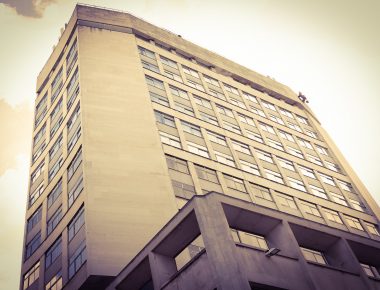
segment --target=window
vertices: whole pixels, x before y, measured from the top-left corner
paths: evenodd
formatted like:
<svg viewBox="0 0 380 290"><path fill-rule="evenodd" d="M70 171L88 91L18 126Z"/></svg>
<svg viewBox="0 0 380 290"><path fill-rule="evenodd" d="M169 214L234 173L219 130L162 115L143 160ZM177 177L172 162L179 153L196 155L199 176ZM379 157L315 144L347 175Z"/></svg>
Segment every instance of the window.
<svg viewBox="0 0 380 290"><path fill-rule="evenodd" d="M276 141L269 138L267 138L267 142L269 146L278 150L283 151L284 151L284 148L281 142Z"/></svg>
<svg viewBox="0 0 380 290"><path fill-rule="evenodd" d="M270 201L272 201L272 199L270 191L268 188L255 184L251 184L253 183L250 184L253 192L255 196L255 197L263 199Z"/></svg>
<svg viewBox="0 0 380 290"><path fill-rule="evenodd" d="M54 243L45 254L45 269L46 269L52 264L53 264L56 259L61 255L62 251L62 239L60 236L59 239L54 242Z"/></svg>
<svg viewBox="0 0 380 290"><path fill-rule="evenodd" d="M194 112L192 108L186 105L176 102L174 102L174 104L175 110L176 110L185 114L192 116L194 116Z"/></svg>
<svg viewBox="0 0 380 290"><path fill-rule="evenodd" d="M246 109L246 107L244 103L245 102L243 102L240 100L232 98L230 98L230 103L232 103L232 104L241 108Z"/></svg>
<svg viewBox="0 0 380 290"><path fill-rule="evenodd" d="M67 148L68 152L69 153L70 153L76 144L79 139L81 135L81 127L79 126L76 131L73 135L69 141Z"/></svg>
<svg viewBox="0 0 380 290"><path fill-rule="evenodd" d="M160 55L161 62L165 65L169 66L173 68L178 69L177 63L167 58Z"/></svg>
<svg viewBox="0 0 380 290"><path fill-rule="evenodd" d="M379 275L379 274L376 268L376 267L366 264L362 263L360 263L360 264L362 268L366 274L367 276L372 277L376 277L376 273L378 277Z"/></svg>
<svg viewBox="0 0 380 290"><path fill-rule="evenodd" d="M41 232L38 232L31 240L26 246L25 259L25 260L27 259L37 250L41 243Z"/></svg>
<svg viewBox="0 0 380 290"><path fill-rule="evenodd" d="M75 274L86 261L87 260L86 253L86 246L85 241L83 241L78 248L74 253L69 259L69 279L71 279Z"/></svg>
<svg viewBox="0 0 380 290"><path fill-rule="evenodd" d="M151 101L167 107L169 107L169 102L166 96L162 96L158 94L153 92L149 92Z"/></svg>
<svg viewBox="0 0 380 290"><path fill-rule="evenodd" d="M159 80L149 76L145 75L146 82L147 84L162 90L165 90L163 82Z"/></svg>
<svg viewBox="0 0 380 290"><path fill-rule="evenodd" d="M246 129L245 130L246 135L245 133L245 135L249 138L255 141L260 143L264 143L263 139L260 134L250 131Z"/></svg>
<svg viewBox="0 0 380 290"><path fill-rule="evenodd" d="M47 101L47 93L45 93L45 94L41 99L36 106L35 113L37 116L41 111L41 110L45 105Z"/></svg>
<svg viewBox="0 0 380 290"><path fill-rule="evenodd" d="M305 213L319 217L321 217L321 215L316 205L314 204L309 203L304 201L300 201L301 205Z"/></svg>
<svg viewBox="0 0 380 290"><path fill-rule="evenodd" d="M231 228L231 233L235 242L236 242L244 244L258 248L265 250L269 249L266 241L264 237L262 236L253 234L238 230L232 229Z"/></svg>
<svg viewBox="0 0 380 290"><path fill-rule="evenodd" d="M241 122L252 126L256 126L252 118L246 116L241 114L238 114L239 118Z"/></svg>
<svg viewBox="0 0 380 290"><path fill-rule="evenodd" d="M237 89L227 84L223 83L225 90L236 95L239 95L239 93Z"/></svg>
<svg viewBox="0 0 380 290"><path fill-rule="evenodd" d="M294 201L293 197L279 193L277 193L278 200L280 205L284 207L288 207L292 209L298 209L296 203Z"/></svg>
<svg viewBox="0 0 380 290"><path fill-rule="evenodd" d="M338 213L338 212L331 210L328 209L324 209L324 212L326 217L329 221L334 222L339 224L343 224L343 223Z"/></svg>
<svg viewBox="0 0 380 290"><path fill-rule="evenodd" d="M140 55L143 55L149 58L154 59L155 59L155 53L143 47L139 46L138 45L138 50Z"/></svg>
<svg viewBox="0 0 380 290"><path fill-rule="evenodd" d="M322 181L327 184L334 186L336 186L334 181L332 177L321 173L319 173L320 176Z"/></svg>
<svg viewBox="0 0 380 290"><path fill-rule="evenodd" d="M210 131L207 131L207 134L210 141L224 146L227 146L226 140L224 136L218 134Z"/></svg>
<svg viewBox="0 0 380 290"><path fill-rule="evenodd" d="M79 73L78 68L77 68L70 80L67 86L67 99L69 100L73 97L73 93L75 89L77 86L77 84L76 84L79 77Z"/></svg>
<svg viewBox="0 0 380 290"><path fill-rule="evenodd" d="M251 101L255 103L258 103L257 98L254 96L245 92L243 92L244 99L245 97L246 99Z"/></svg>
<svg viewBox="0 0 380 290"><path fill-rule="evenodd" d="M268 102L264 101L262 101L262 104L264 107L273 111L277 111L274 105Z"/></svg>
<svg viewBox="0 0 380 290"><path fill-rule="evenodd" d="M38 280L39 276L40 267L40 263L39 261L24 275L23 284L23 288L24 290L31 286L34 282Z"/></svg>
<svg viewBox="0 0 380 290"><path fill-rule="evenodd" d="M215 86L220 87L218 80L215 79L206 75L203 75L204 79L207 83Z"/></svg>
<svg viewBox="0 0 380 290"><path fill-rule="evenodd" d="M204 248L204 243L201 235L200 235L190 243L186 245L186 246L180 253L176 255L174 259L175 259L176 269L179 270L181 269L192 260L202 252ZM155 288L152 285L151 288L147 289L147 290ZM139 289L142 290L146 288L144 288Z"/></svg>
<svg viewBox="0 0 380 290"><path fill-rule="evenodd" d="M165 155L167 164L169 169L175 170L186 174L190 174L189 171L187 164L187 161L169 155Z"/></svg>
<svg viewBox="0 0 380 290"><path fill-rule="evenodd" d="M219 125L217 118L213 116L203 112L199 112L201 119L204 121L217 126Z"/></svg>
<svg viewBox="0 0 380 290"><path fill-rule="evenodd" d="M274 163L270 153L265 152L258 149L255 150L258 157L258 158L262 160L270 163Z"/></svg>
<svg viewBox="0 0 380 290"><path fill-rule="evenodd" d="M317 157L313 155L309 154L306 154L307 157L309 161L313 163L318 165L323 166L323 164L321 160Z"/></svg>
<svg viewBox="0 0 380 290"><path fill-rule="evenodd" d="M75 215L70 223L69 222L68 229L68 237L69 243L79 231L81 229L85 222L84 213L84 207L82 207Z"/></svg>
<svg viewBox="0 0 380 290"><path fill-rule="evenodd" d="M63 85L62 78L62 68L61 68L54 79L51 85L52 96L51 97L51 103L53 103L55 99L56 99L60 92L60 88L61 89Z"/></svg>
<svg viewBox="0 0 380 290"><path fill-rule="evenodd" d="M268 169L264 169L264 170L266 174L266 176L268 179L278 183L284 184L283 178L282 177L280 173L276 172L273 171Z"/></svg>
<svg viewBox="0 0 380 290"><path fill-rule="evenodd" d="M263 111L260 109L256 108L252 106L250 106L250 111L257 115L261 116L262 117L266 118L266 116L264 112L265 111Z"/></svg>
<svg viewBox="0 0 380 290"><path fill-rule="evenodd" d="M315 132L305 129L305 133L309 136L316 139L318 138L317 134Z"/></svg>
<svg viewBox="0 0 380 290"><path fill-rule="evenodd" d="M291 177L288 177L288 180L291 187L302 191L306 192L306 190L305 186L302 181Z"/></svg>
<svg viewBox="0 0 380 290"><path fill-rule="evenodd" d="M365 224L367 228L369 233L374 234L372 235L380 236L380 234L378 230L376 225L365 222Z"/></svg>
<svg viewBox="0 0 380 290"><path fill-rule="evenodd" d="M202 137L202 135L200 127L187 122L181 120L181 123L183 130L184 131L188 133L192 134L199 137Z"/></svg>
<svg viewBox="0 0 380 290"><path fill-rule="evenodd" d="M77 84L75 88L71 94L72 95L69 95L67 99L68 99L67 104L67 110L69 110L74 102L76 98L79 94L80 88L79 89L79 84Z"/></svg>
<svg viewBox="0 0 380 290"><path fill-rule="evenodd" d="M79 196L83 189L83 176L81 176L70 191L68 193L68 201L69 209L75 201Z"/></svg>
<svg viewBox="0 0 380 290"><path fill-rule="evenodd" d="M44 136L46 132L46 126L45 123L35 136L33 141L33 145L35 145L40 141L43 136L44 138Z"/></svg>
<svg viewBox="0 0 380 290"><path fill-rule="evenodd" d="M313 150L313 147L311 143L303 139L299 138L298 139L299 143L301 146L311 150Z"/></svg>
<svg viewBox="0 0 380 290"><path fill-rule="evenodd" d="M47 107L44 107L43 111L42 112L35 120L35 128L40 124L46 115L47 111Z"/></svg>
<svg viewBox="0 0 380 290"><path fill-rule="evenodd" d="M49 182L55 177L59 170L62 166L63 164L63 160L62 155L50 169L48 175Z"/></svg>
<svg viewBox="0 0 380 290"><path fill-rule="evenodd" d="M279 108L280 113L285 116L290 118L294 119L293 114L289 111L283 108Z"/></svg>
<svg viewBox="0 0 380 290"><path fill-rule="evenodd" d="M345 216L347 222L349 226L357 230L364 231L364 230L359 220L359 219L353 217L347 216Z"/></svg>
<svg viewBox="0 0 380 290"><path fill-rule="evenodd" d="M159 133L160 139L163 144L165 144L178 148L182 148L181 146L180 139L179 137L163 132L159 131Z"/></svg>
<svg viewBox="0 0 380 290"><path fill-rule="evenodd" d="M300 247L303 255L306 260L312 262L314 262L320 264L327 264L326 260L322 252L317 251L306 248Z"/></svg>
<svg viewBox="0 0 380 290"><path fill-rule="evenodd" d="M62 191L62 179L60 179L48 196L47 201L48 208L50 208L54 203L61 195Z"/></svg>
<svg viewBox="0 0 380 290"><path fill-rule="evenodd" d="M187 92L176 87L172 86L170 86L170 90L172 94L173 95L184 99L189 100L189 97Z"/></svg>
<svg viewBox="0 0 380 290"><path fill-rule="evenodd" d="M201 179L209 181L215 183L219 184L219 183L216 171L199 165L195 164L195 168L197 173L197 176Z"/></svg>
<svg viewBox="0 0 380 290"><path fill-rule="evenodd" d="M53 145L51 149L49 151L49 159L51 160L61 147L62 147L63 139L62 132L61 134Z"/></svg>
<svg viewBox="0 0 380 290"><path fill-rule="evenodd" d="M67 75L69 74L75 63L77 58L77 42L75 39L66 57L66 67Z"/></svg>
<svg viewBox="0 0 380 290"><path fill-rule="evenodd" d="M37 167L34 171L31 176L31 184L33 184L38 178L42 173L44 169L44 166L45 164L43 160Z"/></svg>
<svg viewBox="0 0 380 290"><path fill-rule="evenodd" d="M60 207L52 216L48 221L47 224L47 235L51 235L50 234L57 226L61 220L62 218L62 207Z"/></svg>
<svg viewBox="0 0 380 290"><path fill-rule="evenodd" d="M316 196L324 199L328 199L326 193L323 188L318 187L314 185L310 184L309 186L312 194Z"/></svg>
<svg viewBox="0 0 380 290"><path fill-rule="evenodd" d="M157 123L158 122L175 128L176 126L175 127L174 117L170 116L158 111L154 111Z"/></svg>
<svg viewBox="0 0 380 290"><path fill-rule="evenodd" d="M52 138L58 130L61 125L63 121L63 116L60 116L58 120L53 126L50 131L50 137Z"/></svg>
<svg viewBox="0 0 380 290"><path fill-rule="evenodd" d="M62 275L60 270L56 275L54 275L50 281L46 284L45 289L46 290L58 290L62 289Z"/></svg>
<svg viewBox="0 0 380 290"><path fill-rule="evenodd" d="M234 149L234 150L244 153L248 155L251 155L251 153L248 145L244 144L234 140L231 140L232 146Z"/></svg>
<svg viewBox="0 0 380 290"><path fill-rule="evenodd" d="M253 174L259 176L261 176L259 170L258 166L255 164L242 160L240 160L241 168L245 171Z"/></svg>
<svg viewBox="0 0 380 290"><path fill-rule="evenodd" d="M69 181L71 178L74 174L77 168L78 168L82 161L82 154L81 147L78 152L76 154L68 167L67 171L68 179Z"/></svg>
<svg viewBox="0 0 380 290"><path fill-rule="evenodd" d="M170 71L164 70L164 75L169 78L182 83L183 82L182 77L178 74Z"/></svg>
<svg viewBox="0 0 380 290"><path fill-rule="evenodd" d="M321 154L328 156L329 154L328 155L328 150L326 148L318 146L316 146L317 151Z"/></svg>
<svg viewBox="0 0 380 290"><path fill-rule="evenodd" d="M213 109L212 108L211 102L205 99L198 96L194 96L194 100L196 104L207 108L209 109Z"/></svg>
<svg viewBox="0 0 380 290"><path fill-rule="evenodd" d="M36 151L33 155L32 158L32 163L33 163L37 160L40 155L41 157L41 155L44 150L46 146L46 144L47 143L43 142Z"/></svg>
<svg viewBox="0 0 380 290"><path fill-rule="evenodd" d="M233 157L229 155L216 151L215 152L215 157L218 162L234 167L235 167L235 163Z"/></svg>
<svg viewBox="0 0 380 290"><path fill-rule="evenodd" d="M27 223L27 233L29 233L34 227L34 226L40 222L42 215L42 206L40 206L32 215L28 220Z"/></svg>
<svg viewBox="0 0 380 290"><path fill-rule="evenodd" d="M330 192L330 193L332 200L333 201L339 204L346 206L348 206L348 205L345 198L344 197L344 196L338 193Z"/></svg>
<svg viewBox="0 0 380 290"><path fill-rule="evenodd" d="M285 125L284 121L279 117L276 116L271 114L267 114L269 115L269 119L270 119L275 122L282 125Z"/></svg>
<svg viewBox="0 0 380 290"><path fill-rule="evenodd" d="M280 136L280 137L291 142L295 142L293 136L290 134L284 131L280 130L278 131Z"/></svg>
<svg viewBox="0 0 380 290"><path fill-rule="evenodd" d="M186 66L182 66L182 68L185 74L191 75L192 77L199 78L199 76L198 72Z"/></svg>
<svg viewBox="0 0 380 290"><path fill-rule="evenodd" d="M243 180L240 179L229 175L223 174L226 181L226 184L228 188L234 189L242 192L246 192L246 189Z"/></svg>
<svg viewBox="0 0 380 290"><path fill-rule="evenodd" d="M80 105L78 104L67 123L67 127L69 132L73 127L75 123L79 116L80 112Z"/></svg>
<svg viewBox="0 0 380 290"><path fill-rule="evenodd" d="M315 179L316 179L316 177L313 170L309 168L301 166L302 165L299 165L299 169L301 173L305 176Z"/></svg>
<svg viewBox="0 0 380 290"><path fill-rule="evenodd" d="M290 128L299 132L302 132L302 129L297 125L293 123L289 122L287 122L289 128Z"/></svg>
<svg viewBox="0 0 380 290"><path fill-rule="evenodd" d="M338 182L340 186L342 189L350 192L355 193L355 192L351 184L347 182L339 180L338 181Z"/></svg>
<svg viewBox="0 0 380 290"><path fill-rule="evenodd" d="M341 171L339 166L338 165L331 162L325 160L325 163L327 168L336 172L340 172Z"/></svg>
<svg viewBox="0 0 380 290"><path fill-rule="evenodd" d="M210 89L209 90L209 94L215 97L216 98L226 101L226 98L223 93Z"/></svg>
<svg viewBox="0 0 380 290"><path fill-rule="evenodd" d="M187 184L174 180L172 180L172 184L175 196L178 197L183 198L187 200L194 196L196 194L195 189L196 188L192 185Z"/></svg>
<svg viewBox="0 0 380 290"><path fill-rule="evenodd" d="M359 201L352 198L349 198L349 200L353 208L359 211L364 212L366 211L366 207Z"/></svg>
<svg viewBox="0 0 380 290"><path fill-rule="evenodd" d="M29 206L33 205L34 203L42 193L44 190L44 186L43 181L37 188L37 189L30 194L29 199Z"/></svg>
<svg viewBox="0 0 380 290"><path fill-rule="evenodd" d="M240 128L239 126L226 121L224 121L223 124L223 128L230 131L234 132L238 134L241 134Z"/></svg>
<svg viewBox="0 0 380 290"><path fill-rule="evenodd" d="M204 92L204 89L202 85L196 82L192 81L188 79L187 82L187 84L191 87Z"/></svg>
<svg viewBox="0 0 380 290"><path fill-rule="evenodd" d="M305 118L298 115L296 115L298 121L303 124L308 125L309 125L308 120Z"/></svg>
<svg viewBox="0 0 380 290"><path fill-rule="evenodd" d="M222 114L232 118L234 118L234 114L233 114L232 110L231 110L227 108L217 104L216 107L217 111Z"/></svg>
<svg viewBox="0 0 380 290"><path fill-rule="evenodd" d="M262 130L272 134L276 134L272 126L268 125L264 123L259 122L260 126Z"/></svg>
<svg viewBox="0 0 380 290"><path fill-rule="evenodd" d="M208 158L209 158L209 156L208 151L206 147L198 144L192 143L194 142L187 141L187 143L188 151L195 154Z"/></svg>
<svg viewBox="0 0 380 290"><path fill-rule="evenodd" d="M281 167L282 167L289 170L294 171L295 171L295 168L292 161L287 160L280 157L276 156L276 158L278 161Z"/></svg>
<svg viewBox="0 0 380 290"><path fill-rule="evenodd" d="M157 65L152 64L143 60L141 60L141 61L143 68L153 71L157 73L160 73L160 71ZM166 74L166 71L165 72Z"/></svg>
<svg viewBox="0 0 380 290"><path fill-rule="evenodd" d="M62 97L58 102L54 109L52 111L50 115L50 118L53 120L58 114L61 110L62 106Z"/></svg>

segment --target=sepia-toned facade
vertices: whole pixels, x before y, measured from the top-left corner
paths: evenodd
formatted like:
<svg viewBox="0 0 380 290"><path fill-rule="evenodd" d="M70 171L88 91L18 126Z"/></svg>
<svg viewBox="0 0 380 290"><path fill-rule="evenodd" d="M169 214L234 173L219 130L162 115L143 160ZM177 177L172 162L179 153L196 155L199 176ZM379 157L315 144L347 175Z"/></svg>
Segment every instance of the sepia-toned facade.
<svg viewBox="0 0 380 290"><path fill-rule="evenodd" d="M285 86L185 40L181 37L123 12L77 4L72 16L53 51L38 77L29 187L20 289L179 289L380 289L380 240L379 227L380 209L312 112L304 96L296 94ZM281 251L271 256L273 248Z"/></svg>

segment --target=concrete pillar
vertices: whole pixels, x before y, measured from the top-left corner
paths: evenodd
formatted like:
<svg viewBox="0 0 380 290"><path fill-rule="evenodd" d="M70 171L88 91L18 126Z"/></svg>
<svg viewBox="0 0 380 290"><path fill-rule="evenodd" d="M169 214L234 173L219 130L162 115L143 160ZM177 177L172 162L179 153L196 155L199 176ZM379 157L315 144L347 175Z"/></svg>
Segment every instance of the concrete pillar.
<svg viewBox="0 0 380 290"><path fill-rule="evenodd" d="M150 252L148 258L149 256L149 261L151 272L154 288L155 289L161 289L161 286L166 282L177 272L175 261L173 258L152 252Z"/></svg>
<svg viewBox="0 0 380 290"><path fill-rule="evenodd" d="M208 259L210 263L210 268L214 273L217 278L218 283L217 288L219 290L250 290L248 279L244 268L239 264L238 251L230 233L230 229L221 204L214 196L207 195L207 197L201 200L194 200L196 204L195 209L196 216L205 246Z"/></svg>

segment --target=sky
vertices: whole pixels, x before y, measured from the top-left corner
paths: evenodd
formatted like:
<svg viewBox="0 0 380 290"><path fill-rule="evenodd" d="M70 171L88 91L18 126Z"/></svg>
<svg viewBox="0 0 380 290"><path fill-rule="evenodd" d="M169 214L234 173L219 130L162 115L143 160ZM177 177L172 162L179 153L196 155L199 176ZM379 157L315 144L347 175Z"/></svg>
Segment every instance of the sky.
<svg viewBox="0 0 380 290"><path fill-rule="evenodd" d="M292 88L296 92L301 91L310 101L309 105L355 171L374 197L380 204L380 156L377 152L380 147L380 16L380 0L318 0L237 0L233 1L167 0L158 1L148 0L97 0L89 1L81 0L85 3L126 11L158 26L169 30L192 42L217 53L264 75L268 75ZM0 239L0 289L17 289L19 281L26 200L29 171L36 78L52 51L52 47L58 42L60 30L69 19L77 2L69 0L0 0L0 137Z"/></svg>

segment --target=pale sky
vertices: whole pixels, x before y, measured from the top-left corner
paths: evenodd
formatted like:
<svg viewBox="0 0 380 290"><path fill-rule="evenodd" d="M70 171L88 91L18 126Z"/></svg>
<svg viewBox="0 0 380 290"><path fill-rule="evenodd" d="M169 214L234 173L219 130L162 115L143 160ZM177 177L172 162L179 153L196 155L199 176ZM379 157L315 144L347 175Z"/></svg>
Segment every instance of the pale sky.
<svg viewBox="0 0 380 290"><path fill-rule="evenodd" d="M296 92L300 91L309 98L311 108L373 196L380 202L380 156L377 152L380 146L380 0L318 0L237 0L233 1L167 0L160 1L146 0L133 1L123 0L94 0L81 2L127 11L154 24L180 35L184 38L230 59L264 75L268 75L289 86ZM58 42L60 28L69 20L76 2L69 0L0 0L0 37L1 41L0 60L0 189L0 281L0 289L17 289L19 281L29 165L36 77L52 51L52 47Z"/></svg>

